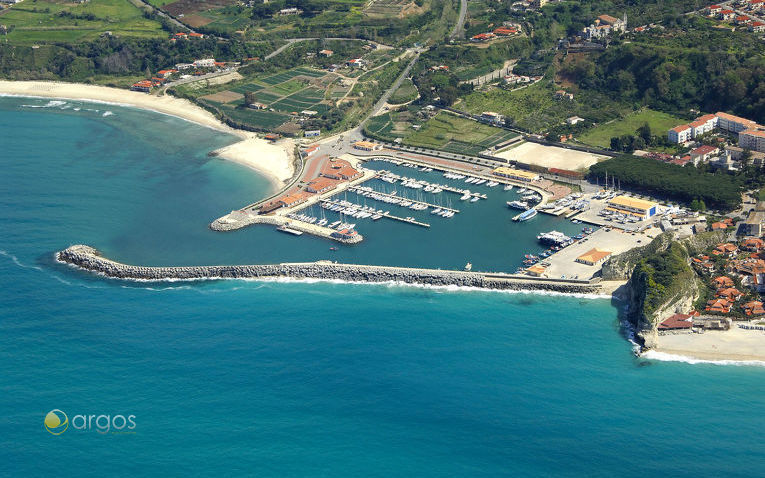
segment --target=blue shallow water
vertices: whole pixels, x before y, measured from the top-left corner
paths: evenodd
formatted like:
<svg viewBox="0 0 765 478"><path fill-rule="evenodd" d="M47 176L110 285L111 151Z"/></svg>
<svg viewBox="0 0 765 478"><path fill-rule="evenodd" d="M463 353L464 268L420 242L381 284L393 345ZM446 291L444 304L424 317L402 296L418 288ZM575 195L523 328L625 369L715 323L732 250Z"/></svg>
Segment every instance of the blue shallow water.
<svg viewBox="0 0 765 478"><path fill-rule="evenodd" d="M765 472L760 446L765 389L762 368L654 362L635 359L620 332L616 308L608 299L426 289L383 285L236 281L148 284L107 281L52 263L51 253L73 242L86 242L120 258L145 263L253 262L267 257L314 258L329 247L322 242L280 242L287 237L255 228L231 235L213 233L204 227L210 218L268 192L268 182L241 167L205 156L232 138L169 117L104 105L80 105L81 111L20 107L49 104L47 100L0 99L0 126L3 130L0 191L0 476L74 475L78 476L177 475L276 476L762 476ZM74 415L136 415L133 433L100 433L70 428L59 437L45 432L42 418L54 407ZM350 254L394 261L373 246L348 249ZM511 241L507 256L518 255ZM306 245L299 252L284 244Z"/></svg>

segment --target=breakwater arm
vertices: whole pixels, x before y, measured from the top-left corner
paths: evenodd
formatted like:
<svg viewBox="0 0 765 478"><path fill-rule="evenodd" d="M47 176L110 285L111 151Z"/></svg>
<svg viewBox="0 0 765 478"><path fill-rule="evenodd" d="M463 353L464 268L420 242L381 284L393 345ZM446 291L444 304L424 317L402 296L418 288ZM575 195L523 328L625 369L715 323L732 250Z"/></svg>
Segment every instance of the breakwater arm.
<svg viewBox="0 0 765 478"><path fill-rule="evenodd" d="M611 292L611 286L596 282L530 278L508 274L454 271L447 270L342 264L321 261L309 263L288 263L265 265L178 266L174 267L154 267L127 265L102 257L95 248L84 245L74 245L56 254L59 261L112 278L161 281L175 279L189 280L258 278L333 279L358 282L397 282L426 285L468 287L501 290L539 290L566 293L599 294Z"/></svg>

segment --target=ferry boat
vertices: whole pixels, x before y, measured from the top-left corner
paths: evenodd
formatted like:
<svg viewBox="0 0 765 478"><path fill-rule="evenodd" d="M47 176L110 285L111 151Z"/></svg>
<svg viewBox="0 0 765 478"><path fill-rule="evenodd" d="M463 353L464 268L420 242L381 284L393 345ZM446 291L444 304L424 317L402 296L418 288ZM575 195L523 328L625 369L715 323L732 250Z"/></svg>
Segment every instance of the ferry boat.
<svg viewBox="0 0 765 478"><path fill-rule="evenodd" d="M506 203L508 207L516 209L527 210L529 207L528 203L526 202L515 200L517 201L507 201Z"/></svg>
<svg viewBox="0 0 765 478"><path fill-rule="evenodd" d="M532 208L525 211L513 219L517 221L523 222L531 219L537 215L537 210L533 208Z"/></svg>
<svg viewBox="0 0 765 478"><path fill-rule="evenodd" d="M570 245L573 241L573 239L566 235L558 231L551 231L546 233L542 233L537 236L537 238L541 243L545 244L549 244L560 247L564 247Z"/></svg>

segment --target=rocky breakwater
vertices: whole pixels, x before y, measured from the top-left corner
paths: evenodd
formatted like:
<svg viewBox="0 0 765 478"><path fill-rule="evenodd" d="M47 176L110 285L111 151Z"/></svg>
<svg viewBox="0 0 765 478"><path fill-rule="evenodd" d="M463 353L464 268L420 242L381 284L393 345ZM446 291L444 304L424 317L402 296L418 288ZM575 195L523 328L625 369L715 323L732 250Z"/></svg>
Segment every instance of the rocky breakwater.
<svg viewBox="0 0 765 478"><path fill-rule="evenodd" d="M62 262L112 278L156 281L181 279L185 280L253 278L335 279L357 282L394 282L438 286L451 286L506 290L540 290L567 293L596 294L601 292L599 285L583 281L559 281L527 279L509 275L428 269L340 264L324 261L309 263L291 263L264 265L150 267L127 265L113 261L99 255L97 249L84 245L74 245L57 254L57 259Z"/></svg>

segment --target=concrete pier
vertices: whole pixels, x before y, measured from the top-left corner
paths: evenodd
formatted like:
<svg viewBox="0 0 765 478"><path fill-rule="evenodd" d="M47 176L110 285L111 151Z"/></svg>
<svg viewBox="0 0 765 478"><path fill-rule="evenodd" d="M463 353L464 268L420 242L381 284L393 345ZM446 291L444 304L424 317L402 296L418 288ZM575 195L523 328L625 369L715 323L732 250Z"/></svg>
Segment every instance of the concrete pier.
<svg viewBox="0 0 765 478"><path fill-rule="evenodd" d="M331 228L308 223L283 216L277 215L258 215L254 213L238 210L220 218L213 222L210 226L213 230L220 231L229 231L239 229L254 224L269 224L279 227L286 226L291 229L309 234L343 243L351 244L360 243L363 239L362 234L357 234L351 238L344 238L332 234L338 232Z"/></svg>

